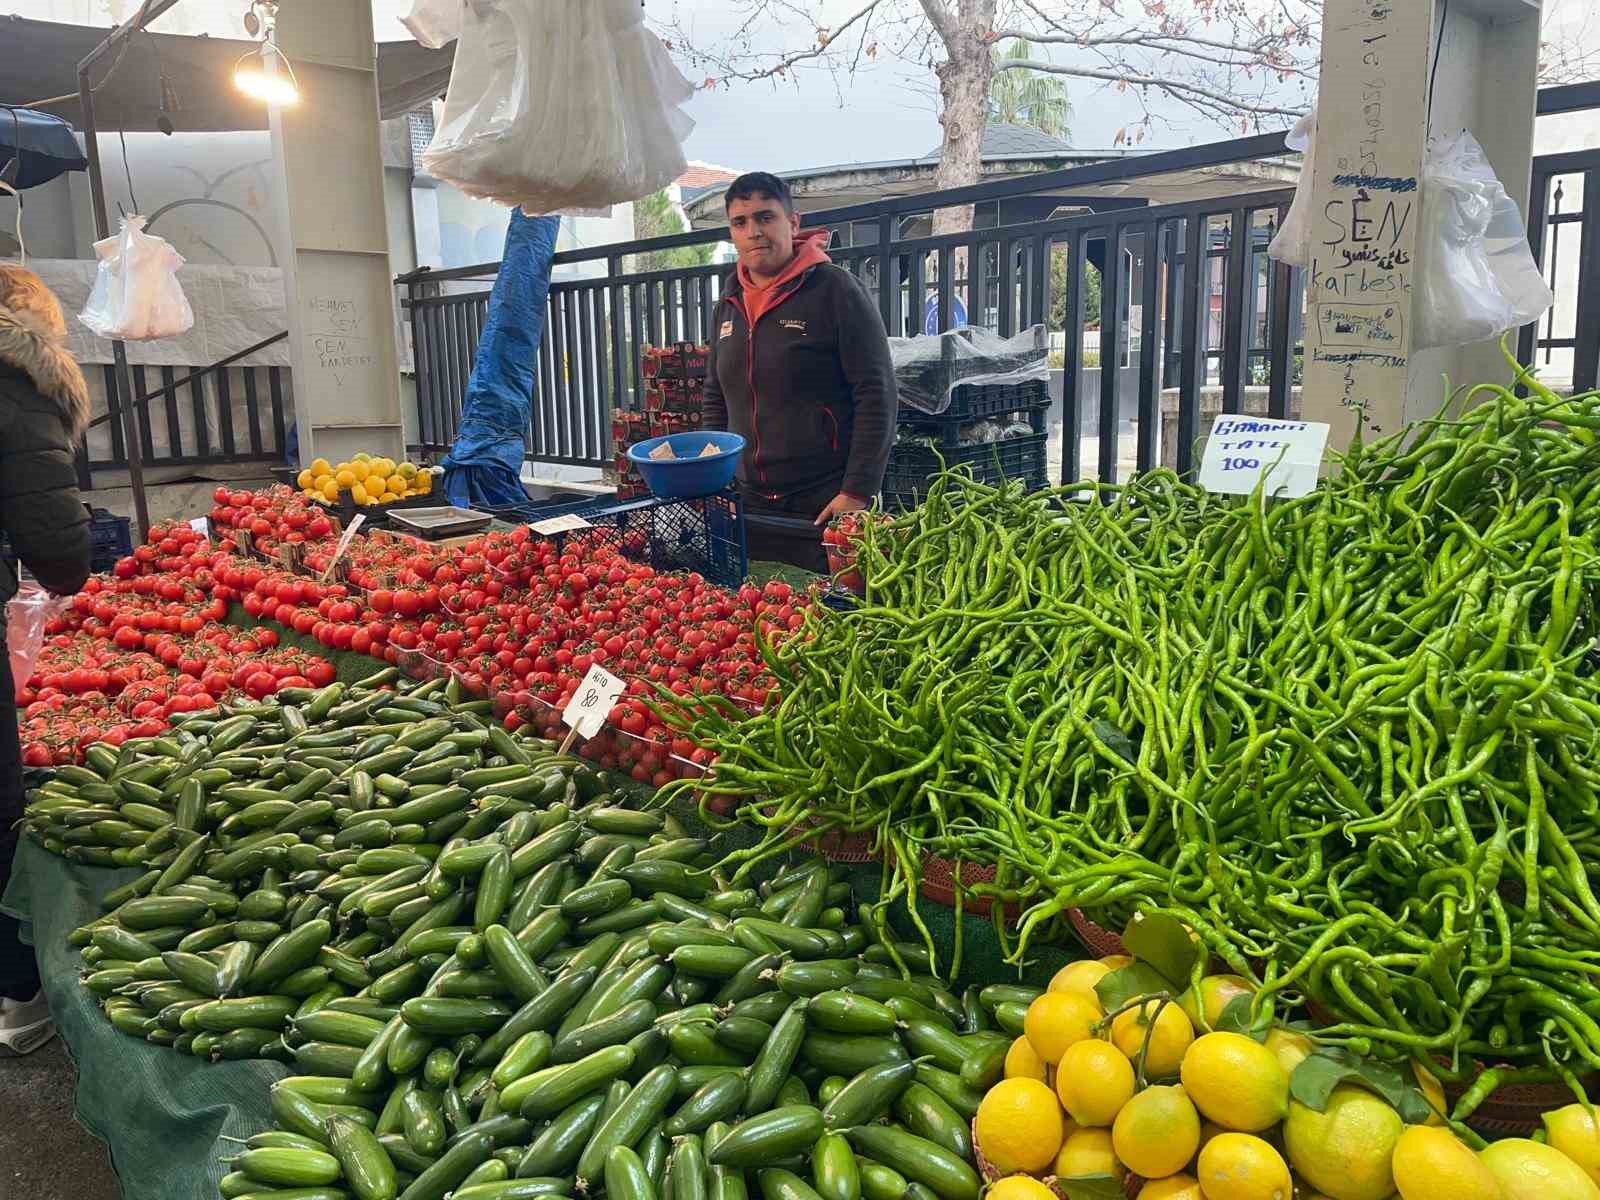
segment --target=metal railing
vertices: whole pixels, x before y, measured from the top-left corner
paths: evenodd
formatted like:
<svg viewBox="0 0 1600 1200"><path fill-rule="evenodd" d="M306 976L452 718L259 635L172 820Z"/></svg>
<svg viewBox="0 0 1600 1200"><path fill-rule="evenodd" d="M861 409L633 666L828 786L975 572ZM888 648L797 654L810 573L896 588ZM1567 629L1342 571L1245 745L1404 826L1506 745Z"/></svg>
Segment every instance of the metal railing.
<svg viewBox="0 0 1600 1200"><path fill-rule="evenodd" d="M1216 411L1288 415L1300 381L1304 292L1300 271L1268 259L1265 250L1293 195L1284 188L1168 205L1090 212L940 236L901 238L903 218L941 208L1256 160L1285 153L1282 136L1275 133L807 214L806 224L847 232L828 253L873 295L891 335L921 334L930 309L934 328L950 329L958 312L1005 335L1043 322L1063 343L1058 463L1062 479L1088 474L1107 480L1163 462L1187 472L1203 416ZM630 273L624 263L637 255L725 241L723 230L707 230L556 254L556 271L602 268L605 274L552 283L527 436L529 460L598 466L611 462L610 412L642 405L639 351L644 345L712 337L724 264ZM1552 320L1522 333L1523 358L1564 353L1573 359L1572 386L1593 386L1600 354L1600 151L1536 159L1530 241L1550 275L1565 270ZM398 278L413 331L418 405L416 450L439 456L453 441L497 263L447 270L421 270ZM1545 89L1538 98L1541 115L1600 108L1600 83ZM1100 311L1091 315L1085 305L1090 265L1099 271ZM1554 198L1582 186L1582 208L1562 211ZM1085 331L1098 319L1099 362L1085 352ZM1571 248L1567 225L1579 226L1582 246Z"/></svg>

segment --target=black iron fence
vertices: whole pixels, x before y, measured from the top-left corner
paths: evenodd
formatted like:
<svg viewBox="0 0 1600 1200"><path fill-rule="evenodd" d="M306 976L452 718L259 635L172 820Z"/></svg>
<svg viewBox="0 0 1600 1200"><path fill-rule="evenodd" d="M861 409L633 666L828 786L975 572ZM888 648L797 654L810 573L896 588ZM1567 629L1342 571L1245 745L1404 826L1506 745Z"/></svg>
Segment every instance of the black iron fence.
<svg viewBox="0 0 1600 1200"><path fill-rule="evenodd" d="M830 255L873 294L891 335L951 329L960 315L1006 335L1043 323L1059 349L1059 476L1113 478L1165 462L1185 472L1203 419L1216 411L1288 415L1300 385L1304 292L1299 271L1270 260L1265 251L1293 196L1287 187L1167 205L1085 212L949 235L901 238L905 217L943 208L1271 158L1285 152L1281 135L1265 135L808 214L806 224L835 229ZM600 467L611 460L610 413L640 406L639 350L646 345L712 337L724 263L630 273L629 260L683 247L717 245L724 235L715 229L557 254L527 436L529 460ZM1530 239L1557 291L1557 312L1521 337L1524 362L1544 355L1558 378L1565 360L1574 387L1594 386L1600 353L1600 151L1536 159ZM399 277L413 334L418 408L414 449L438 456L452 443L497 263L450 270L423 270ZM1600 83L1541 91L1540 114L1600 108ZM1093 267L1101 298L1095 312L1086 303Z"/></svg>

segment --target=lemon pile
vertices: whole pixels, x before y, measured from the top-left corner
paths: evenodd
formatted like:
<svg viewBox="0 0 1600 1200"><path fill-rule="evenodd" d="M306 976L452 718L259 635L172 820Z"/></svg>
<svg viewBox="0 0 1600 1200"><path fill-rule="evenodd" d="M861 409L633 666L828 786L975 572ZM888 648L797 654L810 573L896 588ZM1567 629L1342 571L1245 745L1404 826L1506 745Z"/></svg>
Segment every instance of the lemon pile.
<svg viewBox="0 0 1600 1200"><path fill-rule="evenodd" d="M411 496L431 494L433 479L431 472L412 463L358 453L349 461L332 465L326 459L318 458L298 475L297 484L306 498L336 503L342 493L348 492L355 505L366 506L389 503Z"/></svg>
<svg viewBox="0 0 1600 1200"><path fill-rule="evenodd" d="M1208 975L1175 1002L1148 1001L1109 1017L1094 987L1106 974L1131 960L1116 956L1068 964L1028 1007L1022 1031L1006 1055L1004 1077L987 1092L974 1122L978 1145L989 1166L1001 1174L986 1200L1056 1200L1048 1183L1088 1185L1136 1175L1144 1180L1139 1200L1448 1200L1600 1200L1600 1128L1586 1107L1576 1104L1545 1115L1545 1140L1508 1139L1476 1153L1443 1125L1444 1094L1436 1078L1414 1068L1418 1083L1436 1114L1424 1125L1409 1125L1380 1096L1351 1084L1336 1086L1321 1113L1290 1097L1290 1074L1314 1049L1305 1035L1276 1027L1262 1040L1214 1029L1228 1001L1251 990L1248 981L1232 975Z"/></svg>

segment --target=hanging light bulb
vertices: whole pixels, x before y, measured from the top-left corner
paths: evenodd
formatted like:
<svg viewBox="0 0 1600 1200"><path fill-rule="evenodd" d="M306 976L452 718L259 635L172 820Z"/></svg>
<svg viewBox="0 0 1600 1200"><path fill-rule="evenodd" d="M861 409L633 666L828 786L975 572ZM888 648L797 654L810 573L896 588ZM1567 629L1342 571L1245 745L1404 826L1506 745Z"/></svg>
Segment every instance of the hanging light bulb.
<svg viewBox="0 0 1600 1200"><path fill-rule="evenodd" d="M264 35L259 51L252 51L241 57L236 64L233 75L234 85L245 94L275 106L293 106L299 102L300 94L292 66L275 42L275 27L276 3L272 0L256 0L246 15L246 28L253 34L259 29Z"/></svg>

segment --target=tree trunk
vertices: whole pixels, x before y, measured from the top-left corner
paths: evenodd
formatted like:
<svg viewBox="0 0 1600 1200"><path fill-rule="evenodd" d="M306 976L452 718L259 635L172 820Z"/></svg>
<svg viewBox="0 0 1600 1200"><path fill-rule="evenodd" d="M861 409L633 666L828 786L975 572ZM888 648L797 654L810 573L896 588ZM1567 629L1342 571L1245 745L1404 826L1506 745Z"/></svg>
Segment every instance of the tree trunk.
<svg viewBox="0 0 1600 1200"><path fill-rule="evenodd" d="M943 142L934 184L941 190L978 183L981 170L981 144L988 121L988 94L993 72L990 46L980 33L963 23L953 37L944 40L948 59L937 67L942 103ZM933 234L964 232L972 227L973 209L972 205L937 210L933 217Z"/></svg>

